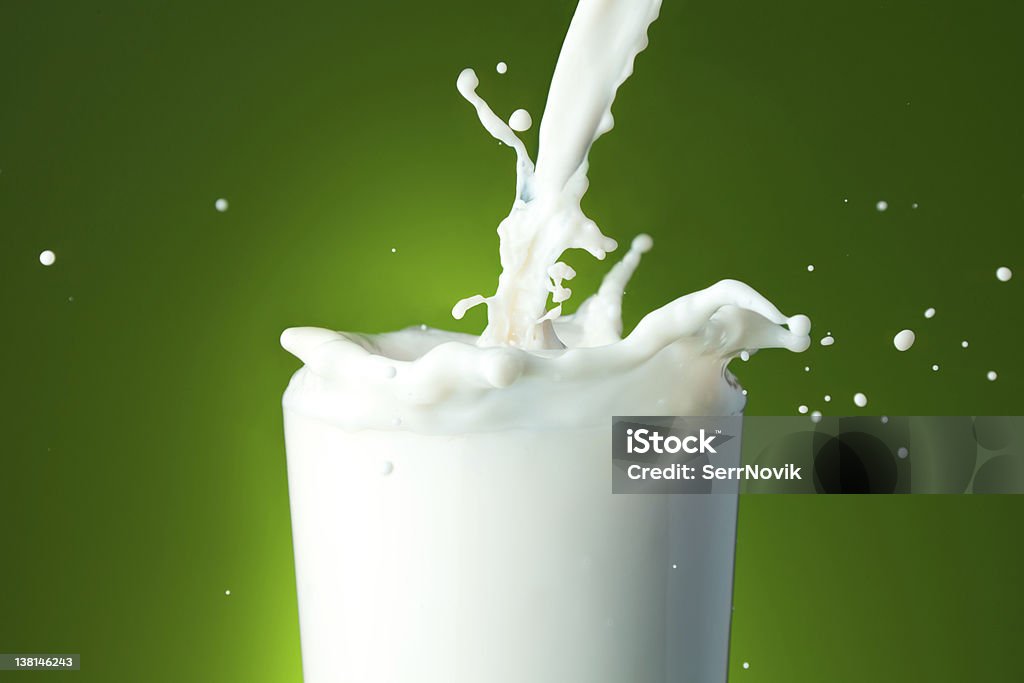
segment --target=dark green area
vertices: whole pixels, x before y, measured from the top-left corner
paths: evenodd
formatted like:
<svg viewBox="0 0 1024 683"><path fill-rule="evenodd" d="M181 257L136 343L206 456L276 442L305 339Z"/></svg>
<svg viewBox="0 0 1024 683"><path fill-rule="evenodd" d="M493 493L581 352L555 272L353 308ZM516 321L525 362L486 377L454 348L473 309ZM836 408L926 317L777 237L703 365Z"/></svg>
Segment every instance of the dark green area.
<svg viewBox="0 0 1024 683"><path fill-rule="evenodd" d="M483 95L505 116L520 105L538 117L573 2L96 2L0 3L0 204L5 436L0 474L0 652L80 651L82 672L34 675L97 681L300 681L300 661L279 397L296 362L277 347L280 330L299 323L378 332L420 322L471 331L482 327L482 311L455 326L447 314L457 298L494 289L498 270L495 228L513 198L513 157L485 134L453 86L461 67L478 67ZM800 355L769 351L734 369L750 392L749 414L792 414L800 403L830 413L853 412L852 394L863 390L874 414L1020 414L1024 356L1019 352L1024 204L1024 96L1020 87L1024 6L1016 2L734 3L668 1L615 108L617 128L594 148L587 211L622 243L644 230L657 242L627 293L628 323L676 296L729 276L746 280L790 313L805 312L838 343ZM1024 501L1016 497L862 499L762 496L742 501L732 662L735 681L1007 681L1017 676L1024 601L1018 540ZM608 265L572 253L578 303ZM913 350L897 354L890 340L904 326L919 332ZM995 281L999 264L1018 270L1009 284ZM37 262L43 248L58 254L50 269ZM231 210L218 214L213 201L224 196Z"/></svg>

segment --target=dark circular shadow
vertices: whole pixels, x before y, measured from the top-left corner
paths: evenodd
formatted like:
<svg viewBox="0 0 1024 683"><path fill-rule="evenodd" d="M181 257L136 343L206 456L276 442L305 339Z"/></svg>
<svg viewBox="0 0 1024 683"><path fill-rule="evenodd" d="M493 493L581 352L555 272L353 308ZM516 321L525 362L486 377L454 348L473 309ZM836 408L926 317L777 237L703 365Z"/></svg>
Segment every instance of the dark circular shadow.
<svg viewBox="0 0 1024 683"><path fill-rule="evenodd" d="M830 438L816 453L814 463L814 483L818 493L835 494L889 494L895 491L898 478L896 456L878 437L863 432L853 431Z"/></svg>

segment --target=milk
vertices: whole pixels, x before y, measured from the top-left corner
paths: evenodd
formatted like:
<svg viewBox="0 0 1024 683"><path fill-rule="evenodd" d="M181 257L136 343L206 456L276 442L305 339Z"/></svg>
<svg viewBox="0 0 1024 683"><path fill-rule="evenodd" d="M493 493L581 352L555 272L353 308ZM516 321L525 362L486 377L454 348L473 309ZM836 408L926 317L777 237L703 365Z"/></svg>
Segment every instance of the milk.
<svg viewBox="0 0 1024 683"><path fill-rule="evenodd" d="M452 308L457 319L475 304L488 306L488 325L479 337L419 327L368 336L309 327L285 330L281 344L305 363L292 378L283 401L305 681L374 683L662 683L681 680L725 681L736 514L736 496L612 495L610 451L612 415L738 415L746 397L727 364L764 348L807 349L811 322L804 316L788 316L743 282L724 280L651 312L625 337L621 314L623 289L654 240L641 234L607 274L598 291L566 315L574 270L561 259L567 249L580 249L601 260L618 247L579 207L587 186L587 155L593 142L613 127L611 108L617 88L630 74L661 4L659 0L581 0L563 45L541 122L536 165L514 130L478 95L479 78L467 68L456 84L488 132L516 152L517 183L510 213L498 228L502 271L494 294L468 296Z"/></svg>

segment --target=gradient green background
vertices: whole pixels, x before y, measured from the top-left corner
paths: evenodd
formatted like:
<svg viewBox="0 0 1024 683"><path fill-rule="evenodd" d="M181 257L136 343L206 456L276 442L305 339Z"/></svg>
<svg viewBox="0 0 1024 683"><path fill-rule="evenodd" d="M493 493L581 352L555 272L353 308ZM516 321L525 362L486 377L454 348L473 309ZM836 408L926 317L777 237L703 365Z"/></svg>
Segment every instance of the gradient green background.
<svg viewBox="0 0 1024 683"><path fill-rule="evenodd" d="M279 398L297 362L277 346L281 329L301 324L378 332L420 322L470 331L482 329L481 310L456 326L447 313L457 298L493 289L498 271L495 227L513 199L513 157L485 134L453 86L460 68L477 67L483 94L502 115L524 106L537 118L574 2L99 2L0 3L0 272L3 278L3 455L0 484L0 652L81 652L83 671L0 677L92 681L300 681L301 670ZM586 211L620 242L647 230L657 241L626 296L628 325L659 304L727 276L747 280L789 313L804 312L839 341L799 356L773 351L735 369L750 392L749 414L791 414L801 402L830 413L853 411L852 393L866 392L874 414L1020 414L1024 191L1023 5L1016 2L667 2L616 108L617 128L595 146ZM804 498L763 495L742 500L731 670L736 681L995 681L1019 677L1024 588L1019 541L1024 499L1017 497ZM577 293L592 290L606 265L574 252ZM918 330L915 348L899 355L890 340L904 326ZM1002 285L993 275L999 264L1017 268L1017 279ZM42 249L54 249L58 262L46 269L36 259ZM213 210L222 195L231 202L228 213Z"/></svg>

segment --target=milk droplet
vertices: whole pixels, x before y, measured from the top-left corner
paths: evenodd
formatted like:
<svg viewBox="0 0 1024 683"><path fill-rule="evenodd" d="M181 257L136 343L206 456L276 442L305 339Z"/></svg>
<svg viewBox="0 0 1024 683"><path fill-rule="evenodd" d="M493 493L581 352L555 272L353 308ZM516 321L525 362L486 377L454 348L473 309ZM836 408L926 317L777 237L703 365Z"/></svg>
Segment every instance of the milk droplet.
<svg viewBox="0 0 1024 683"><path fill-rule="evenodd" d="M807 267L807 271L809 272L813 272L815 268L816 267L812 264L809 264Z"/></svg>
<svg viewBox="0 0 1024 683"><path fill-rule="evenodd" d="M740 352L739 356L741 360L745 362L749 361L750 355L748 351L744 350Z"/></svg>
<svg viewBox="0 0 1024 683"><path fill-rule="evenodd" d="M866 395L859 392L854 395L853 400L855 405L862 408L866 406L868 401Z"/></svg>
<svg viewBox="0 0 1024 683"><path fill-rule="evenodd" d="M226 212L229 207L228 201L224 198L218 198L215 202L215 209L219 212Z"/></svg>
<svg viewBox="0 0 1024 683"><path fill-rule="evenodd" d="M390 251L392 252L390 253L397 253L397 249L393 247Z"/></svg>
<svg viewBox="0 0 1024 683"><path fill-rule="evenodd" d="M971 344L968 344L966 339L965 339L961 342L960 343L960 347L966 349Z"/></svg>
<svg viewBox="0 0 1024 683"><path fill-rule="evenodd" d="M887 424L889 420L888 416L881 416L880 420L882 424Z"/></svg>
<svg viewBox="0 0 1024 683"><path fill-rule="evenodd" d="M743 669L749 669L750 665L749 662L743 662Z"/></svg>
<svg viewBox="0 0 1024 683"><path fill-rule="evenodd" d="M390 461L383 461L380 465L379 470L380 476L387 476L391 474L394 469L394 464Z"/></svg>
<svg viewBox="0 0 1024 683"><path fill-rule="evenodd" d="M522 132L530 129L532 125L532 118L528 111L524 109L516 109L509 118L509 127L518 132Z"/></svg>
<svg viewBox="0 0 1024 683"><path fill-rule="evenodd" d="M936 310L935 308L929 308L924 311L924 316L927 320L935 316Z"/></svg>
<svg viewBox="0 0 1024 683"><path fill-rule="evenodd" d="M798 406L798 412L801 414L806 414L808 411L808 407L805 405L802 405Z"/></svg>
<svg viewBox="0 0 1024 683"><path fill-rule="evenodd" d="M912 209L916 209L915 210L919 207L919 204L916 202L912 203Z"/></svg>
<svg viewBox="0 0 1024 683"><path fill-rule="evenodd" d="M835 343L835 339L830 335L829 335L821 339L820 344L823 346L830 346Z"/></svg>
<svg viewBox="0 0 1024 683"><path fill-rule="evenodd" d="M226 596L230 596L231 595L231 591L228 589L227 591L226 589L224 593Z"/></svg>
<svg viewBox="0 0 1024 683"><path fill-rule="evenodd" d="M744 389L742 391L742 395L747 396L748 394L748 390Z"/></svg>
<svg viewBox="0 0 1024 683"><path fill-rule="evenodd" d="M887 201L881 200L876 203L876 210L880 212L884 212L888 209L888 205Z"/></svg>
<svg viewBox="0 0 1024 683"><path fill-rule="evenodd" d="M986 376L989 381L995 381L998 377L997 373L994 371L988 371Z"/></svg>
<svg viewBox="0 0 1024 683"><path fill-rule="evenodd" d="M496 68L497 73L501 74L505 74L507 72L508 68L507 64L502 61L497 63Z"/></svg>
<svg viewBox="0 0 1024 683"><path fill-rule="evenodd" d="M901 331L894 337L893 342L896 349L902 352L907 350L913 346L916 338L915 333L911 330L905 329Z"/></svg>
<svg viewBox="0 0 1024 683"><path fill-rule="evenodd" d="M939 365L937 364L933 364L932 366L932 370L934 371L938 371L939 369Z"/></svg>
<svg viewBox="0 0 1024 683"><path fill-rule="evenodd" d="M999 281L1005 282L1009 281L1012 277L1012 270L1009 268L1004 266L998 268L996 272L996 276Z"/></svg>
<svg viewBox="0 0 1024 683"><path fill-rule="evenodd" d="M816 410L810 413L810 418L813 423L818 423L822 420L822 415L821 411Z"/></svg>
<svg viewBox="0 0 1024 683"><path fill-rule="evenodd" d="M55 253L51 250L43 250L39 255L39 260L42 265L47 266L53 265L55 261Z"/></svg>
<svg viewBox="0 0 1024 683"><path fill-rule="evenodd" d="M678 567L678 565L677 564L673 564L672 567L672 569L677 569Z"/></svg>
<svg viewBox="0 0 1024 683"><path fill-rule="evenodd" d="M906 458L908 456L909 452L907 448L905 447L900 447L897 452L898 457L902 459Z"/></svg>
<svg viewBox="0 0 1024 683"><path fill-rule="evenodd" d="M826 394L823 398L824 401L826 402L830 402L831 400L831 396Z"/></svg>
<svg viewBox="0 0 1024 683"><path fill-rule="evenodd" d="M805 366L804 369L805 372L810 372L810 368L809 366Z"/></svg>

